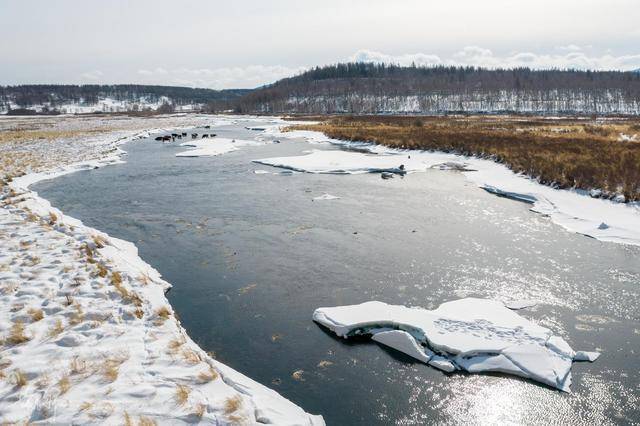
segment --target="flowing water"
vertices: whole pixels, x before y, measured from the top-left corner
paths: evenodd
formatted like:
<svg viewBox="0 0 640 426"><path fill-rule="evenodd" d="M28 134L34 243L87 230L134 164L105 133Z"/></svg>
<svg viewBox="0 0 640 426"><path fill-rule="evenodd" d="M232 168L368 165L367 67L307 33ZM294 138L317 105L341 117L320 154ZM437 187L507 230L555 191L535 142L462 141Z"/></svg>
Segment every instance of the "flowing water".
<svg viewBox="0 0 640 426"><path fill-rule="evenodd" d="M469 184L460 173L436 170L383 181L376 174L346 175L279 174L277 169L250 163L252 159L301 154L306 150L340 148L292 140L248 148L211 158L176 158L185 148L148 139L125 145L129 155L125 164L71 174L37 184L32 188L62 211L112 235L136 243L142 257L175 286L167 295L191 337L222 361L275 390L312 413L323 415L328 424L535 423L640 423L640 384L638 357L640 350L640 248L601 242L565 231L546 218L529 211L528 205L491 195ZM311 322L316 307L358 303L374 299L390 303L434 308L443 302L467 296L508 299L537 299L540 305L518 312L563 336L575 350L601 350L602 356L594 363L574 363L572 394L563 393L530 381L502 375L445 374L374 343L344 341ZM214 129L219 136L246 139L260 135L237 124ZM341 198L333 200L313 200L326 192ZM269 170L269 174L256 174L253 170Z"/></svg>

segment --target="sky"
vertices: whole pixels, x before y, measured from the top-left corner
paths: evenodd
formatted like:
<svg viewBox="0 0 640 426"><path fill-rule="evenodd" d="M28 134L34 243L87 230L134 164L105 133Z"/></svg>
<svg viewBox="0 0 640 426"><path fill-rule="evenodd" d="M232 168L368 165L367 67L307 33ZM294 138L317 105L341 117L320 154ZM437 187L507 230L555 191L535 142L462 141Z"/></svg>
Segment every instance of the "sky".
<svg viewBox="0 0 640 426"><path fill-rule="evenodd" d="M310 67L348 61L366 61L426 65L471 65L489 67L510 67L604 69L632 70L640 68L640 0L325 0L321 1L289 0L107 0L0 0L0 85L40 83L78 84L105 84L128 83L174 85L217 89L257 87L301 72Z"/></svg>

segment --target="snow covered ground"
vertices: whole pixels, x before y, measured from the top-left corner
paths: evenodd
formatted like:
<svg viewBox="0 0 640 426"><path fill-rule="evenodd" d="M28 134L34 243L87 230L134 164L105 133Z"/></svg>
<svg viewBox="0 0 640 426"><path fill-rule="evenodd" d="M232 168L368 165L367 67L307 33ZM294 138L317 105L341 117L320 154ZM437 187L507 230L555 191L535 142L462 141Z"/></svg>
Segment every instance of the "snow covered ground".
<svg viewBox="0 0 640 426"><path fill-rule="evenodd" d="M400 351L420 361L446 372L462 370L472 373L497 372L528 378L568 392L571 384L571 366L573 361L595 361L600 354L593 352L574 351L562 337L553 335L551 331L532 322L511 311L500 302L483 299L468 298L445 303L435 310L397 306L374 301L356 305L316 309L313 315L313 320L328 328L339 336L346 338L362 335L371 335L372 340Z"/></svg>
<svg viewBox="0 0 640 426"><path fill-rule="evenodd" d="M51 110L55 109L63 114L79 114L102 113L137 111L150 110L154 111L164 104L172 104L172 100L165 96L153 100L147 97L141 96L136 101L126 100L119 100L109 97L101 98L94 102L88 103L81 100L78 102L69 102L61 104L36 104L26 108L38 112L42 112L45 107ZM198 111L203 106L200 104L190 104L186 105L175 105L175 112L185 112ZM23 107L13 102L9 102L10 109L19 109ZM0 108L0 114L6 114L6 110Z"/></svg>
<svg viewBox="0 0 640 426"><path fill-rule="evenodd" d="M460 169L467 179L489 192L533 204L530 210L550 217L552 221L570 231L582 234L604 241L636 245L640 245L640 203L623 203L590 197L585 191L573 190L559 190L540 184L526 176L515 174L504 165L488 160L446 153L411 150L398 150L368 143L348 142L331 139L318 132L303 131L283 132L276 128L265 131L278 138L304 138L314 144L330 143L358 149L358 152L337 150L325 151L319 150L300 156L269 158L253 160L258 163L302 172L348 174L378 172L401 172L400 168L409 173L424 171L431 168Z"/></svg>
<svg viewBox="0 0 640 426"><path fill-rule="evenodd" d="M170 284L163 280L158 272L139 258L133 244L109 236L65 215L28 188L32 183L65 173L117 163L123 153L117 146L131 138L147 135L141 128L170 122L173 129L206 124L212 117L171 117L166 121L138 121L127 128L106 132L99 137L87 136L66 143L56 142L55 161L48 158L50 140L28 141L20 146L29 146L28 174L0 185L0 337L0 418L7 422L41 422L49 424L135 424L170 423L323 425L322 417L310 415L280 395L219 362L196 345L185 332L164 295Z"/></svg>

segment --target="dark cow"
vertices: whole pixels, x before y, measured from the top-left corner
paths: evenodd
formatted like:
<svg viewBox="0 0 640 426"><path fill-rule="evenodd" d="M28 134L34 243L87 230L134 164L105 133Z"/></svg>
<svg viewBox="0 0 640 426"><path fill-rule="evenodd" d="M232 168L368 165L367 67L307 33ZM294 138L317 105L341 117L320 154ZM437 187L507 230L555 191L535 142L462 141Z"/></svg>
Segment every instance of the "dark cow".
<svg viewBox="0 0 640 426"><path fill-rule="evenodd" d="M163 136L159 136L154 139L157 141L161 141L163 140Z"/></svg>
<svg viewBox="0 0 640 426"><path fill-rule="evenodd" d="M209 125L204 126L205 129L210 129L211 126Z"/></svg>
<svg viewBox="0 0 640 426"><path fill-rule="evenodd" d="M182 132L182 136L185 137L187 136L187 133L186 132Z"/></svg>
<svg viewBox="0 0 640 426"><path fill-rule="evenodd" d="M202 138L207 138L210 136L208 134L204 134L203 133Z"/></svg>
<svg viewBox="0 0 640 426"><path fill-rule="evenodd" d="M171 140L171 136L167 135L163 136L162 140L164 141L168 141Z"/></svg>
<svg viewBox="0 0 640 426"><path fill-rule="evenodd" d="M192 139L196 139L198 135L198 133L192 133L191 135Z"/></svg>

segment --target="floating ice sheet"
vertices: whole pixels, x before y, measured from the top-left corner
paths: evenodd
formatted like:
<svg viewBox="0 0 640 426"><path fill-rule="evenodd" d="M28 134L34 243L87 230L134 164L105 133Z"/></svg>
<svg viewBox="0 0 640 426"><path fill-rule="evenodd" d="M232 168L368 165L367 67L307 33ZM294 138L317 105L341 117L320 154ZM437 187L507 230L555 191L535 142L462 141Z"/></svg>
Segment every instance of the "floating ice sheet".
<svg viewBox="0 0 640 426"><path fill-rule="evenodd" d="M575 352L561 337L553 335L551 331L524 318L506 307L501 302L485 299L467 298L442 304L438 309L430 310L393 305L375 301L356 305L316 309L313 315L314 321L328 328L341 337L347 338L362 335L371 335L373 340L402 352L420 361L446 371L464 370L471 373L490 372L501 372L531 379L568 392L571 381L570 369L573 361L594 361L599 354L588 352Z"/></svg>
<svg viewBox="0 0 640 426"><path fill-rule="evenodd" d="M195 148L176 154L177 157L205 157L221 155L238 149L243 146L259 145L262 143L255 141L220 138L206 138L182 143L181 142L180 146L190 147Z"/></svg>

